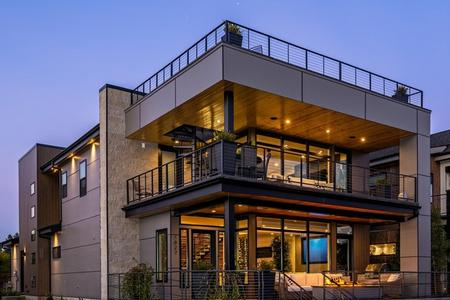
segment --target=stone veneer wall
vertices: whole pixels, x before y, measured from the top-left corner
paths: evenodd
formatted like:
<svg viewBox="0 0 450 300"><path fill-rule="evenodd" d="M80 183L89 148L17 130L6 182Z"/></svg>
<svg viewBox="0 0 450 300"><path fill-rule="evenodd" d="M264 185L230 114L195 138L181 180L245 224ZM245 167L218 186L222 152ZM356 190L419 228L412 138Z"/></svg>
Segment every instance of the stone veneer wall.
<svg viewBox="0 0 450 300"><path fill-rule="evenodd" d="M126 203L126 180L145 171L157 166L158 152L157 145L147 143L144 148L141 141L132 140L125 138L125 115L124 110L130 105L130 93L125 89L107 85L100 90L100 155L101 159L100 176L101 194L100 198L101 220L101 268L102 278L101 283L102 299L107 299L108 287L108 274L125 272L132 266L136 265L140 256L139 250L140 246L139 239L139 223L137 219L126 218L122 208Z"/></svg>

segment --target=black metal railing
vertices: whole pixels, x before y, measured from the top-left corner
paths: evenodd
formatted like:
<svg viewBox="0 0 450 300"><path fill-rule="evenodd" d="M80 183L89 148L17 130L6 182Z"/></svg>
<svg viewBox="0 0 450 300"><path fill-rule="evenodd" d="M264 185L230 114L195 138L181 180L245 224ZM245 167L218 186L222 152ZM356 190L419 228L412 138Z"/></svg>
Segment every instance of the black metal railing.
<svg viewBox="0 0 450 300"><path fill-rule="evenodd" d="M423 107L423 91L402 83L327 56L290 43L248 27L229 21L225 21L215 28L187 50L134 89L135 93L131 93L131 106L146 95L152 92L186 67L220 43L225 42L248 50L289 64L316 73L386 96L391 97L399 101L411 104L416 106ZM238 37L229 29L238 25L240 33Z"/></svg>
<svg viewBox="0 0 450 300"><path fill-rule="evenodd" d="M242 299L269 300L282 299L315 300L311 292L306 291L282 272L255 270L235 271L213 270L184 270L166 272L162 274L154 272L150 274L108 274L108 287L109 299L120 300L145 300L150 299L157 300L161 299L184 300L195 300L220 299L235 300ZM159 277L167 279L163 281L155 280ZM293 289L291 285L295 285L298 289Z"/></svg>
<svg viewBox="0 0 450 300"><path fill-rule="evenodd" d="M446 297L450 296L450 273L440 272L406 272L400 271L378 272L338 272L332 273L323 271L322 290L317 292L317 295L322 294L322 299L344 299L348 300L361 299L390 299L409 298L422 299L436 297Z"/></svg>
<svg viewBox="0 0 450 300"><path fill-rule="evenodd" d="M115 300L165 300L169 299L173 300L242 299L268 300L283 299L313 300L320 299L339 299L343 300L370 299L423 299L450 296L450 273L440 272L358 272L286 273L278 271L258 270L227 271L221 270L182 270L165 272L108 274L108 299ZM309 276L314 279L314 284L304 279Z"/></svg>
<svg viewBox="0 0 450 300"><path fill-rule="evenodd" d="M220 176L235 177L244 180L248 180L278 184L284 184L288 187L300 187L340 193L347 193L359 196L380 198L389 200L416 201L416 177L348 164L344 162L334 161L328 158L313 157L291 152L247 145L242 145L230 142L221 141L209 145L148 171L127 180L127 205L154 197Z"/></svg>

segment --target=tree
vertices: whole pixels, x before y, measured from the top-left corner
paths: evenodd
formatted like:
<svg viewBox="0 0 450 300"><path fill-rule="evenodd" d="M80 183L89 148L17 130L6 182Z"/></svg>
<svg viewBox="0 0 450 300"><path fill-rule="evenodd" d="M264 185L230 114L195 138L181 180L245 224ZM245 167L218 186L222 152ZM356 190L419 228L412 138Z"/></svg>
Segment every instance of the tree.
<svg viewBox="0 0 450 300"><path fill-rule="evenodd" d="M441 213L439 207L433 205L431 215L431 242L432 268L435 273L433 277L434 283L435 294L438 294L445 289L445 279L443 274L446 272L448 260L448 255L450 248L450 243L447 237L443 222L442 223Z"/></svg>
<svg viewBox="0 0 450 300"><path fill-rule="evenodd" d="M446 270L448 258L448 253L450 249L450 243L447 238L445 229L442 221L440 209L437 207L433 206L431 216L431 237L432 263L433 271L438 272L445 272Z"/></svg>

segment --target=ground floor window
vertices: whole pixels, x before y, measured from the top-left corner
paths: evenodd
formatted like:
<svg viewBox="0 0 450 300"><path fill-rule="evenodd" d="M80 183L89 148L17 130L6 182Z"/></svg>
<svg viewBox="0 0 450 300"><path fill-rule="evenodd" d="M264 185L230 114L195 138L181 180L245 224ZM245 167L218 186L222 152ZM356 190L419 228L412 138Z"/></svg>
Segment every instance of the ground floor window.
<svg viewBox="0 0 450 300"><path fill-rule="evenodd" d="M400 271L400 251L399 247L400 233L400 228L399 224L392 224L388 225L372 225L370 229L370 264L379 264L383 265L383 270L396 271Z"/></svg>
<svg viewBox="0 0 450 300"><path fill-rule="evenodd" d="M157 281L162 281L167 282L168 260L168 250L167 246L168 242L167 235L167 229L163 229L161 230L157 230L156 235L156 273L157 271L156 278Z"/></svg>
<svg viewBox="0 0 450 300"><path fill-rule="evenodd" d="M330 224L325 222L316 222L300 220L282 219L273 218L257 217L257 265L259 269L265 269L270 268L287 272L318 272L330 270Z"/></svg>

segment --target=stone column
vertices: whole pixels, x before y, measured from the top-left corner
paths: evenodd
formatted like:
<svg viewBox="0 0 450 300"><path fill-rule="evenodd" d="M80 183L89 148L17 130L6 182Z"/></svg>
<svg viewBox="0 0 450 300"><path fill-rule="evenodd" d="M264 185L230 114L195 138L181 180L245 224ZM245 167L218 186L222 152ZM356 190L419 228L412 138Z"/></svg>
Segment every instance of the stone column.
<svg viewBox="0 0 450 300"><path fill-rule="evenodd" d="M101 242L101 298L106 300L108 296L108 274L121 273L128 271L130 267L135 266L138 262L140 257L139 244L139 223L137 219L126 218L122 208L127 202L126 180L156 166L157 162L157 146L152 144L126 138L125 121L125 110L130 104L130 90L123 88L109 85L105 85L99 92L100 118L100 210Z"/></svg>

